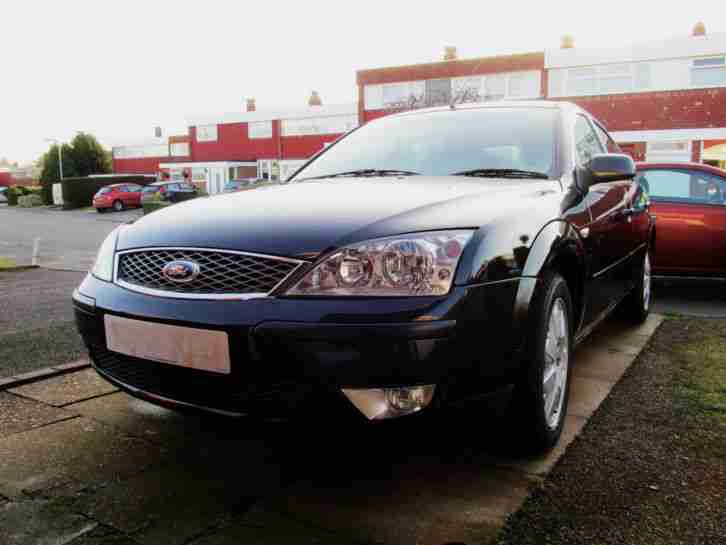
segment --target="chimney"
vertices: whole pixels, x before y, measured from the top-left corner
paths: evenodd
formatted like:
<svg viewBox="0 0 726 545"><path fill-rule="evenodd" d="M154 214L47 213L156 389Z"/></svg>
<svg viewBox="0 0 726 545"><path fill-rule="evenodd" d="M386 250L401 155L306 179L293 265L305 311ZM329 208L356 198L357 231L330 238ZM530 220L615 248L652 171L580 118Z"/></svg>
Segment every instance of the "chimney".
<svg viewBox="0 0 726 545"><path fill-rule="evenodd" d="M322 106L322 102L320 97L317 91L312 91L311 95L308 101L308 105L312 107L313 106Z"/></svg>
<svg viewBox="0 0 726 545"><path fill-rule="evenodd" d="M456 60L458 58L456 46L446 46L445 45L444 50L443 60L446 61Z"/></svg>
<svg viewBox="0 0 726 545"><path fill-rule="evenodd" d="M561 49L570 49L574 48L574 37L571 35L563 35L561 41Z"/></svg>
<svg viewBox="0 0 726 545"><path fill-rule="evenodd" d="M256 102L254 97L251 97L246 99L246 111L248 112L252 112L256 111Z"/></svg>
<svg viewBox="0 0 726 545"><path fill-rule="evenodd" d="M692 32L692 36L696 37L701 36L706 36L706 31L705 24L701 21L697 22L693 28Z"/></svg>

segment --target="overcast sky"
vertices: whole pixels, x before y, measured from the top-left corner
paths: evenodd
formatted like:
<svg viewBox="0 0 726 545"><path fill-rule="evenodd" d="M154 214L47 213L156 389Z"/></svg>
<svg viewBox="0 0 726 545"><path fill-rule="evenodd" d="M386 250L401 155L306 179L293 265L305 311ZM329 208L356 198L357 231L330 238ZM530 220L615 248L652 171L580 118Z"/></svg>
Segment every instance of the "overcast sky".
<svg viewBox="0 0 726 545"><path fill-rule="evenodd" d="M500 1L452 2L387 0L354 2L318 0L270 1L54 0L1 0L0 51L0 157L23 162L35 160L47 147L44 138L70 139L78 129L95 134L105 146L153 138L153 126L162 125L165 134L184 132L186 115L223 113L243 109L244 97L255 96L258 109L304 106L312 88L319 92L325 104L356 101L355 73L356 69L439 60L445 44L457 45L460 58L556 48L563 33L575 36L576 47L619 45L688 34L696 21L705 20L708 32L726 32L726 1L714 0L689 2L635 1Z"/></svg>

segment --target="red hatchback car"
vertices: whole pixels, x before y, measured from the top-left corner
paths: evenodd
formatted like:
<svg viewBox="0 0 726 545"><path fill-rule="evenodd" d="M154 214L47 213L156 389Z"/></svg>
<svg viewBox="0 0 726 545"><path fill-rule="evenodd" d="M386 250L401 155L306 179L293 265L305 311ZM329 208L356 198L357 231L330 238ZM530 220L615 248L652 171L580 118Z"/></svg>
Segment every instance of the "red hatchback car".
<svg viewBox="0 0 726 545"><path fill-rule="evenodd" d="M141 195L143 187L138 184L114 184L102 188L93 196L93 205L99 213L112 209L115 211L120 211L126 208L137 207L141 207Z"/></svg>
<svg viewBox="0 0 726 545"><path fill-rule="evenodd" d="M726 277L726 171L706 165L694 163L639 163L637 167L639 181L651 199L651 211L656 217L656 240L652 266L654 275L689 277Z"/></svg>

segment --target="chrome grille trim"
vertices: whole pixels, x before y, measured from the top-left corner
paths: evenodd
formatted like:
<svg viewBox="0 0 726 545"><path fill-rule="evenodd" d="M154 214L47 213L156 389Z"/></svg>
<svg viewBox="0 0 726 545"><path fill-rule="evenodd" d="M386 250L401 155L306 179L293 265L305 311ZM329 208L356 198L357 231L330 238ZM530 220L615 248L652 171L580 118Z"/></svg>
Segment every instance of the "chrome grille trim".
<svg viewBox="0 0 726 545"><path fill-rule="evenodd" d="M163 247L153 247L135 248L116 252L114 259L113 283L131 291L154 296L172 298L206 300L244 300L267 297L304 265L307 261L298 259L248 252L214 248L165 246ZM209 292L177 291L148 287L138 284L125 281L119 277L121 257L127 254L150 252L155 251L204 252L227 254L284 262L294 265L272 288L265 292L250 292L246 293L238 292Z"/></svg>

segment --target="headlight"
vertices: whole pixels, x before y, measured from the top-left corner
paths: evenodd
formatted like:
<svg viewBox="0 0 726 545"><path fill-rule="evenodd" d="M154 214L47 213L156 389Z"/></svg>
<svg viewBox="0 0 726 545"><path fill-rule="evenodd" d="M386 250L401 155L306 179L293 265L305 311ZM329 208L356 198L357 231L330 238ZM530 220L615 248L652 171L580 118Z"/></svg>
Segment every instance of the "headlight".
<svg viewBox="0 0 726 545"><path fill-rule="evenodd" d="M114 262L114 256L118 235L121 227L115 229L108 235L99 248L95 261L91 269L93 276L105 281L112 281Z"/></svg>
<svg viewBox="0 0 726 545"><path fill-rule="evenodd" d="M458 262L465 246L473 234L471 230L452 230L390 237L363 242L345 247L328 256L286 293L290 295L363 296L424 296L447 294L451 286Z"/></svg>

